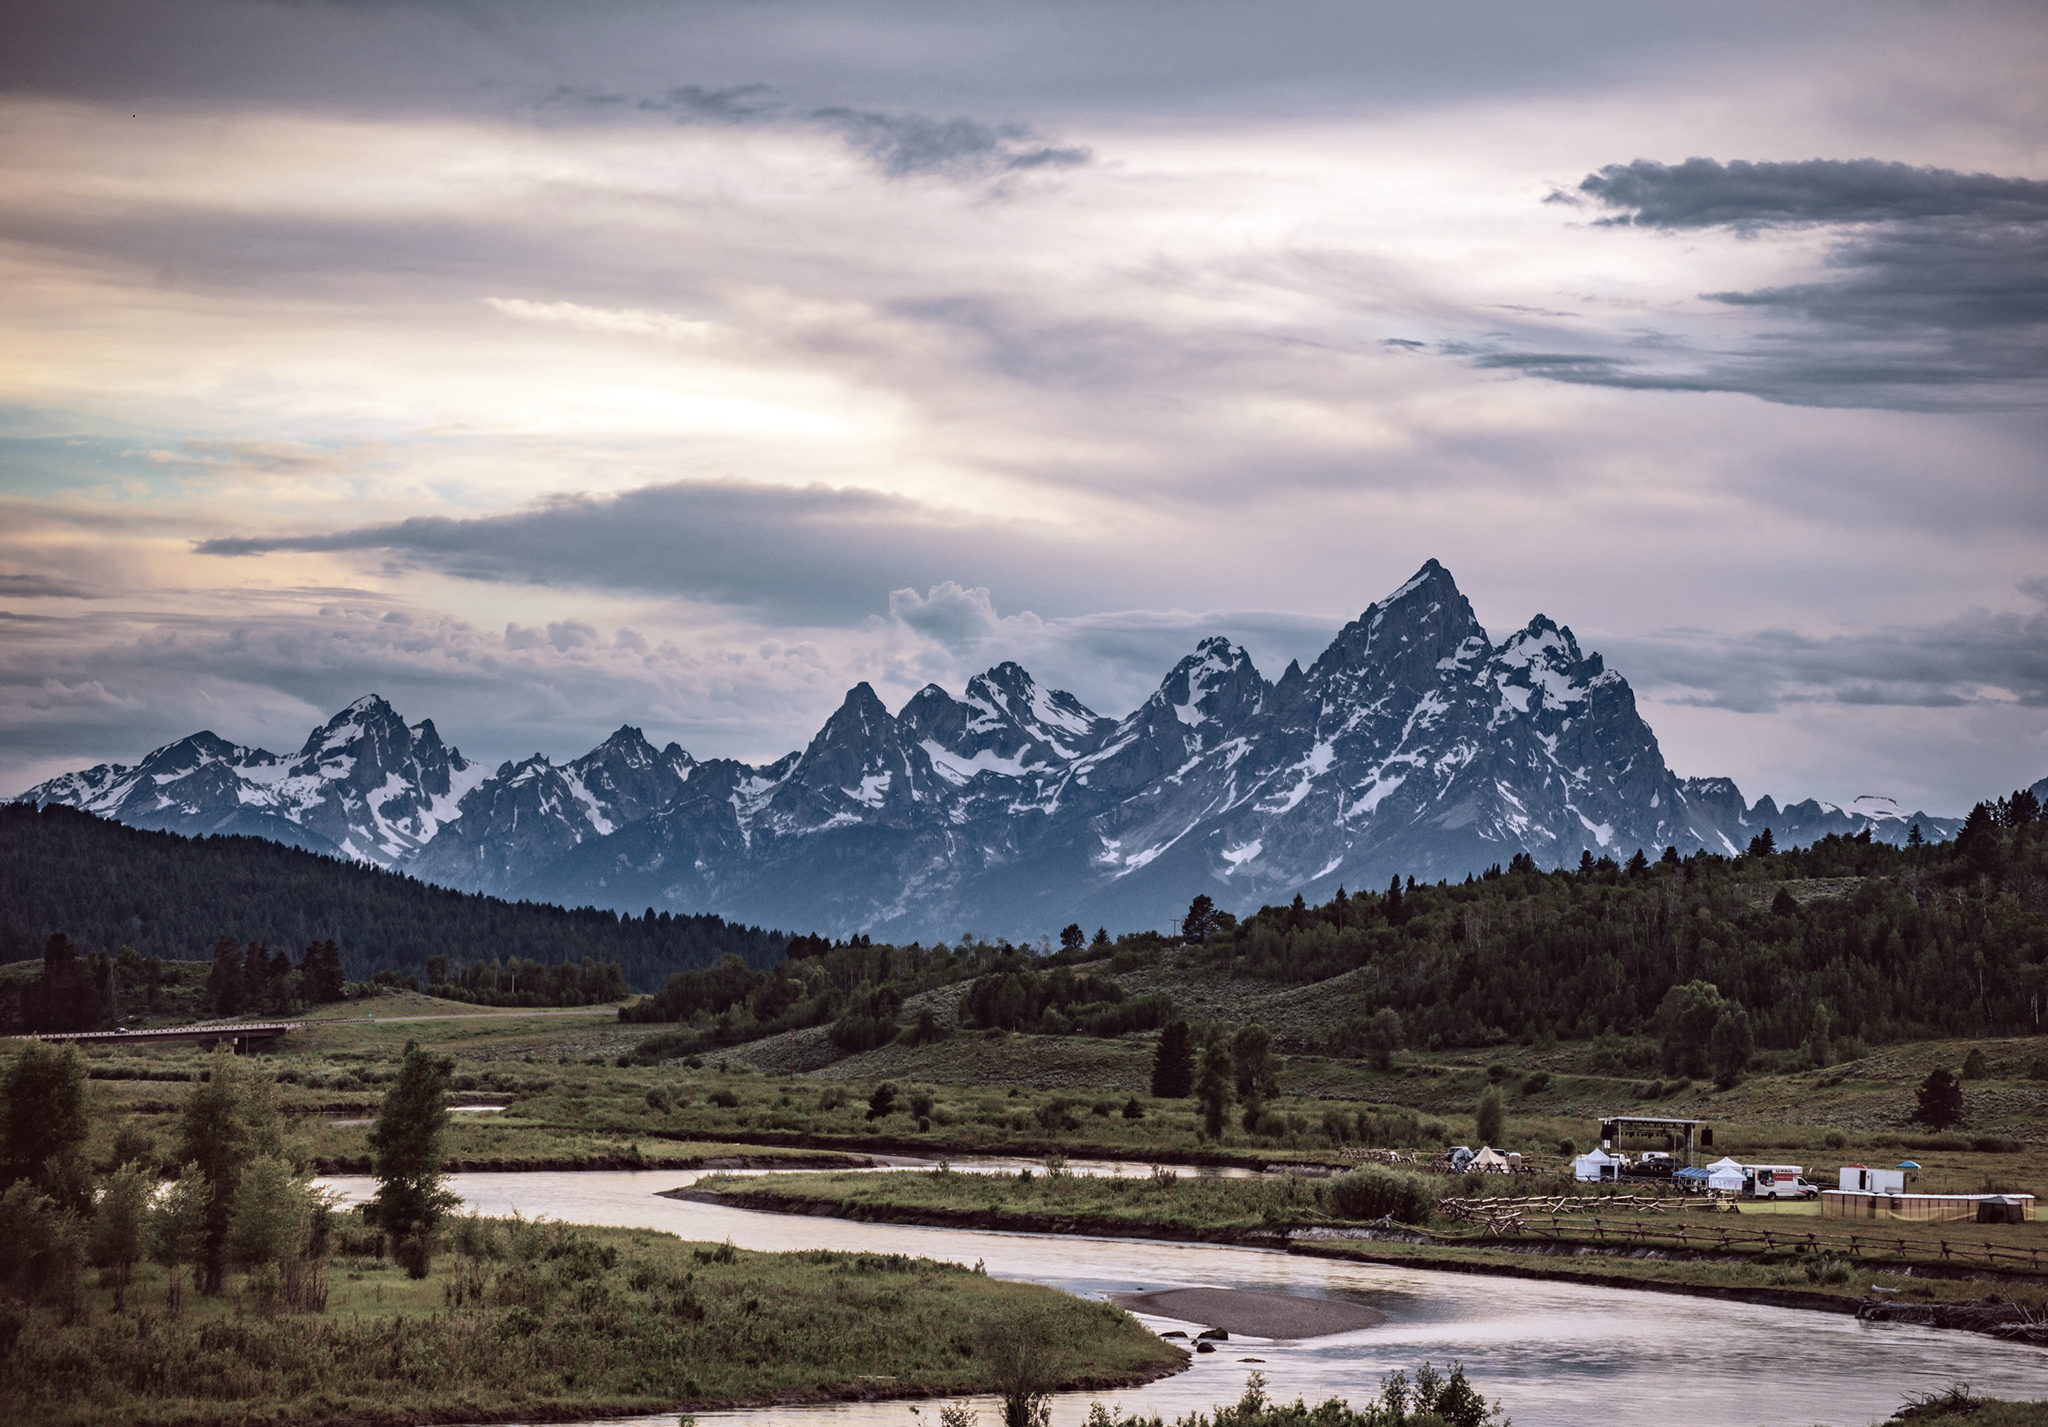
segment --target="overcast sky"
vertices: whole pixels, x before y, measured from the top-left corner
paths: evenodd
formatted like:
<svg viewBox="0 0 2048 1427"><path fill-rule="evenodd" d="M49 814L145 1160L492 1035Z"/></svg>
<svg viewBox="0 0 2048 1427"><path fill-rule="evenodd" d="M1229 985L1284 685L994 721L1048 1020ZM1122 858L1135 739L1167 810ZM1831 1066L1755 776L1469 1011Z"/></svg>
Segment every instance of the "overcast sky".
<svg viewBox="0 0 2048 1427"><path fill-rule="evenodd" d="M2037 3L1199 3L783 3L11 0L0 35L0 792L205 728L282 751L349 699L376 690L477 757L579 754L623 721L700 755L767 759L802 744L857 679L891 703L1011 657L1105 713L1123 714L1204 634L1240 638L1272 677L1433 556L1449 567L1497 639L1542 611L1628 676L1673 768L1789 799L1882 793L1937 813L2048 775L2048 9Z"/></svg>

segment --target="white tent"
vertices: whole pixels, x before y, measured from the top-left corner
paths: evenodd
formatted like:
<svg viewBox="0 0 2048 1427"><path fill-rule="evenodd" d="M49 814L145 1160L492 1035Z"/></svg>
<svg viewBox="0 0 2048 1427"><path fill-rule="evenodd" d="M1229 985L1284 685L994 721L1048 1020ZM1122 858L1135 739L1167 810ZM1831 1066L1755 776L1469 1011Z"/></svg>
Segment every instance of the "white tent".
<svg viewBox="0 0 2048 1427"><path fill-rule="evenodd" d="M1707 1188L1712 1191L1722 1191L1740 1193L1748 1176L1745 1167L1738 1162L1726 1158L1708 1167L1709 1173Z"/></svg>
<svg viewBox="0 0 2048 1427"><path fill-rule="evenodd" d="M1468 1166L1470 1170L1489 1173L1506 1173L1509 1169L1509 1160L1500 1152L1490 1147L1482 1147Z"/></svg>
<svg viewBox="0 0 2048 1427"><path fill-rule="evenodd" d="M1617 1179L1621 1163L1619 1159L1597 1148L1579 1156L1573 1162L1574 1179L1580 1182L1595 1182Z"/></svg>

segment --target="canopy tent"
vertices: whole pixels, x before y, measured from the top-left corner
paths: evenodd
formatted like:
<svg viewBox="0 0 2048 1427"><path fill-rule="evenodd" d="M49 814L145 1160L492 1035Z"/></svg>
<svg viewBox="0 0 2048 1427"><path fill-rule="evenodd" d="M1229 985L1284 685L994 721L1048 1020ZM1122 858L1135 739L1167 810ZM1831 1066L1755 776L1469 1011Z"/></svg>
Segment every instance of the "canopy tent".
<svg viewBox="0 0 2048 1427"><path fill-rule="evenodd" d="M1744 1166L1731 1160L1724 1160L1721 1164L1709 1167L1708 1188L1712 1190L1739 1193L1749 1176Z"/></svg>
<svg viewBox="0 0 2048 1427"><path fill-rule="evenodd" d="M1581 1182L1595 1182L1617 1179L1620 1167L1620 1159L1596 1148L1573 1159L1574 1180Z"/></svg>

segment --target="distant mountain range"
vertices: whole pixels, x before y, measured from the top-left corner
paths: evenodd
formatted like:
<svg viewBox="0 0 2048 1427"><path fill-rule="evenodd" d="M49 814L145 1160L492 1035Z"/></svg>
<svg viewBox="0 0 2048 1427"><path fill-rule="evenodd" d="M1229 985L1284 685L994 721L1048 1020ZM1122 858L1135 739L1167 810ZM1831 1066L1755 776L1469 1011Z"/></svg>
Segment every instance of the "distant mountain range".
<svg viewBox="0 0 2048 1427"><path fill-rule="evenodd" d="M1738 853L1766 826L1782 846L1858 832L1901 843L1914 822L1931 841L1953 836L1961 819L1907 812L1886 798L1748 804L1729 778L1680 778L1670 771L1625 679L1542 615L1496 647L1447 572L1435 560L1345 628L1315 662L1268 682L1239 645L1204 639L1132 714L1107 719L1007 662L971 679L962 698L928 685L893 716L866 682L855 686L807 747L761 767L654 746L632 726L565 765L540 756L486 770L372 694L336 714L288 758L200 733L154 751L136 766L104 765L45 781L21 800L77 806L136 826L188 833L246 833L392 868L447 886L571 905L713 913L744 922L895 939L1038 935L1071 921L1122 928L1169 925L1198 891L1241 913L1300 894L1315 903L1340 885L1376 889L1394 875L1460 878L1525 852L1544 868L1642 849Z"/></svg>

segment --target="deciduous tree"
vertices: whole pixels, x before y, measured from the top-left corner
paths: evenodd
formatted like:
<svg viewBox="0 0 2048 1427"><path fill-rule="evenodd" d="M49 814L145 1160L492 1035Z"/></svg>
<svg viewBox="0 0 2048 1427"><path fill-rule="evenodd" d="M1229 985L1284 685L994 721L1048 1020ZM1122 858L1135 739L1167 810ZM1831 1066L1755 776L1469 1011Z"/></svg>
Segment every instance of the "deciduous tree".
<svg viewBox="0 0 2048 1427"><path fill-rule="evenodd" d="M393 1240L395 1253L413 1278L424 1278L430 1261L429 1236L443 1214L460 1201L444 1186L442 1140L446 1122L446 1095L454 1069L453 1059L430 1054L408 1041L396 1080L386 1095L369 1137L373 1155L372 1172L378 1186L369 1206L377 1227Z"/></svg>

